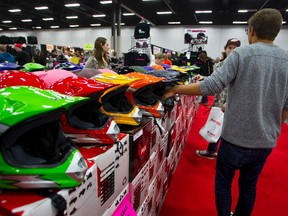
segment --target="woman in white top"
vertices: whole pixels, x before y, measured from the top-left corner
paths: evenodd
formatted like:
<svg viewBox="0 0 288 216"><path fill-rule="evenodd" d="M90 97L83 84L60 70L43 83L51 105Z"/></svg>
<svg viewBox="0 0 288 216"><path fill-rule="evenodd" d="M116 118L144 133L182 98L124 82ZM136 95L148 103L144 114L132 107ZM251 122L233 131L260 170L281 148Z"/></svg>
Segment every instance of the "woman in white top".
<svg viewBox="0 0 288 216"><path fill-rule="evenodd" d="M94 51L93 56L90 56L87 61L84 68L100 69L103 68L107 69L111 69L110 63L109 60L109 52L110 48L109 43L108 43L106 38L100 37L99 37L95 40L94 47Z"/></svg>

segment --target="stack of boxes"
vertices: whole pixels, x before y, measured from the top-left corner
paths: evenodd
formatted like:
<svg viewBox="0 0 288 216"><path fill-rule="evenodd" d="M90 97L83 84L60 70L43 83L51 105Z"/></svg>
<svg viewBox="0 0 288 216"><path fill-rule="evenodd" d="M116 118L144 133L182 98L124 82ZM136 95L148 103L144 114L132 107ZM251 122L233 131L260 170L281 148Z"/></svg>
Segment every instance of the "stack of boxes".
<svg viewBox="0 0 288 216"><path fill-rule="evenodd" d="M80 151L87 161L89 168L82 184L74 188L58 190L50 190L44 193L43 190L21 190L13 191L3 190L0 194L0 215L27 215L31 216L46 215L71 215L75 216L92 215L102 215L106 216L117 215L157 216L159 213L178 163L189 133L197 107L196 97L192 96L180 96L172 111L166 113L162 119L157 119L150 117L145 118L139 126L135 127L120 127L121 132L119 141L113 145L105 146L79 146ZM61 202L63 209L56 208L53 204L56 196Z"/></svg>

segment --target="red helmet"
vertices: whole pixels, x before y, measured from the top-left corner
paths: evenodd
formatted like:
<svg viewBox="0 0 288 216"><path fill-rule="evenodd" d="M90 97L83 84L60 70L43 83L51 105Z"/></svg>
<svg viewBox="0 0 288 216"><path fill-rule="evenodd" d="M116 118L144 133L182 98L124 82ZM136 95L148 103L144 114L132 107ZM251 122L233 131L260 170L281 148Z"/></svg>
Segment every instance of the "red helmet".
<svg viewBox="0 0 288 216"><path fill-rule="evenodd" d="M138 106L141 110L143 114L144 115L148 116L152 116L158 118L162 117L164 113L164 107L161 101L161 96L157 94L161 92L159 91L158 93L158 88L162 86L162 80L165 80L165 78L161 78L151 75L141 73L137 72L134 72L126 74L126 76L136 78L141 78L136 82L131 83L129 88L126 92L126 95L130 102L134 105Z"/></svg>
<svg viewBox="0 0 288 216"><path fill-rule="evenodd" d="M35 72L31 72L36 75L41 79L42 79L48 88L52 85L57 81L61 79L63 79L69 77L76 77L78 76L69 71L61 69L57 69L53 70Z"/></svg>
<svg viewBox="0 0 288 216"><path fill-rule="evenodd" d="M90 100L79 103L70 108L61 118L61 125L64 132L72 141L77 143L104 144L114 144L117 142L120 131L118 126L114 120L106 115L100 110L101 104L98 102L100 97L104 91L115 84L102 83L93 79L88 79L84 77L75 77L71 76L58 80L49 88L60 93L72 96L89 96Z"/></svg>
<svg viewBox="0 0 288 216"><path fill-rule="evenodd" d="M30 86L39 88L44 89L46 88L46 86L43 80L42 80L34 74L20 71L7 71L0 76L0 88L3 88L11 86Z"/></svg>
<svg viewBox="0 0 288 216"><path fill-rule="evenodd" d="M89 96L94 94L95 93L101 94L107 89L115 85L111 84L100 82L94 79L90 79L83 77L77 77L71 76L57 81L52 85L49 88L63 94L77 96Z"/></svg>
<svg viewBox="0 0 288 216"><path fill-rule="evenodd" d="M118 138L120 131L119 127L113 119L109 117L101 111L101 104L97 101L99 100L92 99L78 104L72 107L67 111L66 115L62 115L61 120L61 126L66 136L70 138L73 142L77 143L90 144L106 144L104 145L115 144L118 140Z"/></svg>

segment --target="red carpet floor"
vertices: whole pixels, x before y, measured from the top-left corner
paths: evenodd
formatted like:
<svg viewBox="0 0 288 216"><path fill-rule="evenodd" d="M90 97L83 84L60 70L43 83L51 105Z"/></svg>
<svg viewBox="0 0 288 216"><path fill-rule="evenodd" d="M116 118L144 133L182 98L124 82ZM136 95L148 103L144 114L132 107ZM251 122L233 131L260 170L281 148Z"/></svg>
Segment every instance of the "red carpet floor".
<svg viewBox="0 0 288 216"><path fill-rule="evenodd" d="M177 168L173 176L172 181L161 210L160 216L217 216L214 198L214 181L216 160L209 160L198 157L195 153L195 149L206 149L207 143L198 133L200 129L204 124L210 111L207 107L200 105L197 112L192 128ZM283 216L288 215L288 129L288 125L283 123L281 134L278 140L277 146L270 156L259 178L257 189L256 203L253 211L252 216ZM233 202L232 211L235 206L237 195L237 180L238 176L236 175L233 186ZM209 98L210 105L213 98Z"/></svg>

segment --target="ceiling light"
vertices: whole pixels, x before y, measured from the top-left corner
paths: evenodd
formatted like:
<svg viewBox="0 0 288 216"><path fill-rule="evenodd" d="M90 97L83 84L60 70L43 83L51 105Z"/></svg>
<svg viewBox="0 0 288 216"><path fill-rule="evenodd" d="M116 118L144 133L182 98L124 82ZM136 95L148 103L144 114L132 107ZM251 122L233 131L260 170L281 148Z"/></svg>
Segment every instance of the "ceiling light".
<svg viewBox="0 0 288 216"><path fill-rule="evenodd" d="M12 23L12 21L10 20L6 20L2 21L2 23Z"/></svg>
<svg viewBox="0 0 288 216"><path fill-rule="evenodd" d="M11 27L13 28L9 28L9 30L17 30L17 28L15 27Z"/></svg>
<svg viewBox="0 0 288 216"><path fill-rule="evenodd" d="M247 21L233 21L233 24L247 24Z"/></svg>
<svg viewBox="0 0 288 216"><path fill-rule="evenodd" d="M247 10L238 10L238 13L247 13L249 11Z"/></svg>
<svg viewBox="0 0 288 216"><path fill-rule="evenodd" d="M91 24L89 25L93 27L97 26L101 26L101 24Z"/></svg>
<svg viewBox="0 0 288 216"><path fill-rule="evenodd" d="M213 24L213 22L211 21L199 21L199 24Z"/></svg>
<svg viewBox="0 0 288 216"><path fill-rule="evenodd" d="M4 29L0 28L0 32L1 31Z"/></svg>
<svg viewBox="0 0 288 216"><path fill-rule="evenodd" d="M21 10L19 9L10 9L9 12L13 13L17 12L21 12Z"/></svg>
<svg viewBox="0 0 288 216"><path fill-rule="evenodd" d="M73 28L74 27L79 27L79 25L70 25L68 26Z"/></svg>
<svg viewBox="0 0 288 216"><path fill-rule="evenodd" d="M54 20L54 18L42 18L43 21L49 21Z"/></svg>
<svg viewBox="0 0 288 216"><path fill-rule="evenodd" d="M40 6L38 7L34 7L34 9L39 10L45 10L49 8L46 6Z"/></svg>
<svg viewBox="0 0 288 216"><path fill-rule="evenodd" d="M286 24L286 21L282 21L282 24Z"/></svg>
<svg viewBox="0 0 288 216"><path fill-rule="evenodd" d="M123 13L123 16L131 16L135 15L135 13Z"/></svg>
<svg viewBox="0 0 288 216"><path fill-rule="evenodd" d="M49 27L54 29L56 28L59 28L59 26L51 26Z"/></svg>
<svg viewBox="0 0 288 216"><path fill-rule="evenodd" d="M172 14L172 11L160 11L155 13L159 14L158 15L168 14Z"/></svg>
<svg viewBox="0 0 288 216"><path fill-rule="evenodd" d="M125 23L120 23L121 26L125 25ZM117 23L114 24L117 25Z"/></svg>
<svg viewBox="0 0 288 216"><path fill-rule="evenodd" d="M212 13L212 10L198 10L194 12L197 14L201 14L202 13L207 14L208 13Z"/></svg>
<svg viewBox="0 0 288 216"><path fill-rule="evenodd" d="M288 12L288 9L286 9L286 12Z"/></svg>
<svg viewBox="0 0 288 216"><path fill-rule="evenodd" d="M38 26L36 26L31 28L35 29L42 29L42 27Z"/></svg>
<svg viewBox="0 0 288 216"><path fill-rule="evenodd" d="M172 25L175 24L173 25L181 24L181 22L169 22L167 23Z"/></svg>
<svg viewBox="0 0 288 216"><path fill-rule="evenodd" d="M96 15L91 15L96 18L101 17L105 17L107 15L103 14L100 14Z"/></svg>
<svg viewBox="0 0 288 216"><path fill-rule="evenodd" d="M23 22L32 22L32 19L22 19L24 20L20 20Z"/></svg>
<svg viewBox="0 0 288 216"><path fill-rule="evenodd" d="M66 16L67 19L78 19L78 16Z"/></svg>
<svg viewBox="0 0 288 216"><path fill-rule="evenodd" d="M78 3L73 3L69 4L65 4L65 7L79 7L81 5Z"/></svg>
<svg viewBox="0 0 288 216"><path fill-rule="evenodd" d="M100 1L101 4L111 4L113 2L111 1Z"/></svg>
<svg viewBox="0 0 288 216"><path fill-rule="evenodd" d="M241 13L254 12L258 10L254 9L241 9L237 11L239 12L237 13Z"/></svg>

